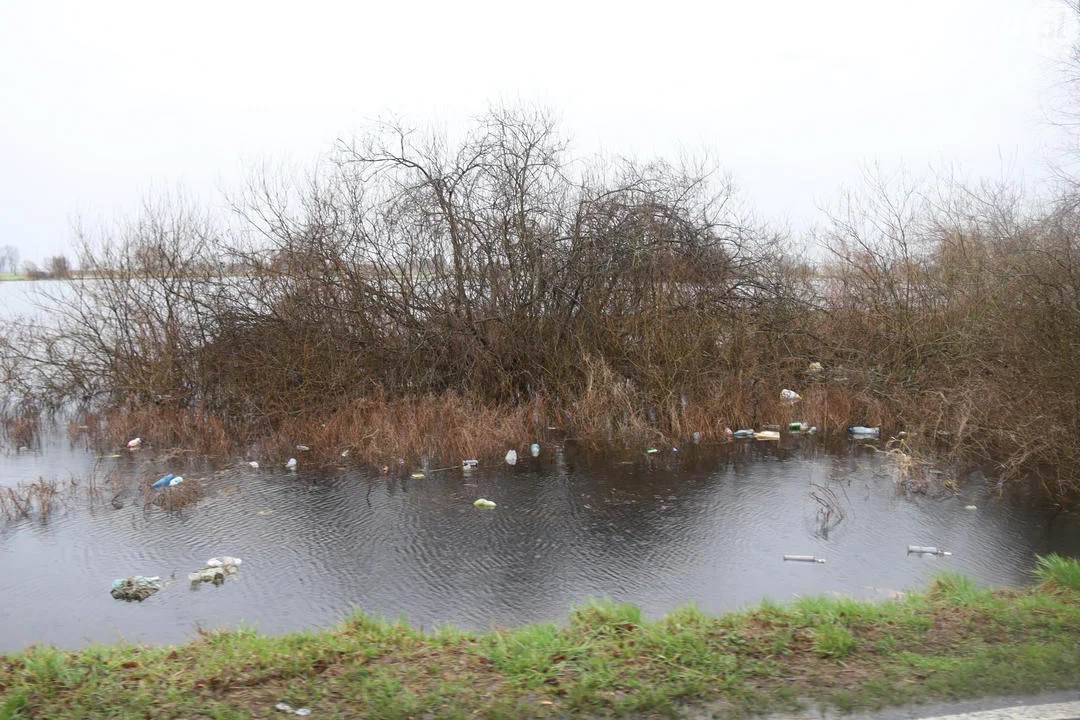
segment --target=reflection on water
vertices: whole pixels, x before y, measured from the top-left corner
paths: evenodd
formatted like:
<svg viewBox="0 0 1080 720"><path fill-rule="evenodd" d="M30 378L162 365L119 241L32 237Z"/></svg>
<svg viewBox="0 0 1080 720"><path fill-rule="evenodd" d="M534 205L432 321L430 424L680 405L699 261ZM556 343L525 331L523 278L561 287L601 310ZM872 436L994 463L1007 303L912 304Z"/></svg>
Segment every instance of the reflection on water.
<svg viewBox="0 0 1080 720"><path fill-rule="evenodd" d="M483 468L467 476L455 469L415 479L344 470L326 474L243 468L202 474L209 496L197 507L170 514L127 497L123 509L72 499L54 518L0 524L0 651L45 641L66 647L109 641L182 642L198 627L253 625L268 634L332 624L353 607L429 627L446 623L476 629L564 619L574 603L600 595L640 605L651 617L692 601L708 612L734 609L767 597L780 600L807 593L837 592L875 598L919 584L937 569L958 570L992 586L1028 583L1034 553L1080 554L1080 533L1073 518L1049 522L1045 512L1011 507L974 483L947 500L898 496L880 455L852 446L828 455L808 438L785 438L784 445L748 442L714 449L591 462L567 448L545 447L540 459L522 458L516 467ZM74 451L4 458L4 481L67 478L70 464L92 468L93 457ZM108 593L113 578L136 574L171 576L177 579L142 604L115 601ZM185 576L215 554L243 557L241 573L219 586L189 587ZM814 488L829 488L842 505L843 520L823 534ZM162 468L148 466L146 454L110 460L116 473L137 473L149 483ZM947 558L908 556L907 544L938 545L955 553ZM782 562L784 553L819 555L829 560L824 566ZM478 496L496 501L498 508L485 510L471 505Z"/></svg>

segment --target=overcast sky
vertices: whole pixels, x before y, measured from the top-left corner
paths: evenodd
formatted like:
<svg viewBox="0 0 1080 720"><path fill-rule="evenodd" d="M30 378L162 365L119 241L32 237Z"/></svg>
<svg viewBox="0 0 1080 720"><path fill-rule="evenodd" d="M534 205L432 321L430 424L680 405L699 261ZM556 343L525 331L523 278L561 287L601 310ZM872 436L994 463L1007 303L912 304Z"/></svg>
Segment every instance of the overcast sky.
<svg viewBox="0 0 1080 720"><path fill-rule="evenodd" d="M556 113L580 153L608 152L644 158L705 150L732 174L747 202L763 216L803 228L872 162L916 171L954 166L971 176L1018 174L1031 185L1047 175L1045 163L1061 142L1048 120L1063 58L1077 31L1067 7L1056 0L833 0L594 2L589 0L412 2L250 2L243 0L156 2L0 0L0 245L15 244L26 261L70 251L73 221L80 216L89 227L126 215L149 193L178 188L209 199L234 186L257 163L305 164L373 118L394 114L454 124L496 102L540 103Z"/></svg>

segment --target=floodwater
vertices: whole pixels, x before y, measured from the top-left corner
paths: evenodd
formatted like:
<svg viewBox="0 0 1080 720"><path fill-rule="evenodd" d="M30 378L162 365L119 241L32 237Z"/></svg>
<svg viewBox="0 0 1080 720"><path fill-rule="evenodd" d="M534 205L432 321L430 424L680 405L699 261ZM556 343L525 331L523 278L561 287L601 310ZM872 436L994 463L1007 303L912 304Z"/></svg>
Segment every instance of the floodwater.
<svg viewBox="0 0 1080 720"><path fill-rule="evenodd" d="M13 651L37 642L72 648L96 642L180 643L200 628L252 626L270 634L331 625L354 608L428 627L445 624L477 630L540 621L562 622L575 604L599 596L637 604L651 617L691 602L712 613L807 594L836 593L879 599L922 584L937 570L957 570L993 587L1028 584L1036 553L1080 554L1080 531L1076 519L1018 506L994 496L984 482L969 483L947 499L899 495L883 454L846 442L826 454L816 438L785 436L781 443L741 441L716 448L665 449L656 455L600 460L577 454L571 444L545 443L539 458L523 457L514 468L502 465L464 473L457 467L413 479L407 466L388 475L352 469L318 472L301 470L234 468L183 473L203 481L207 494L198 505L177 513L143 505L140 489L121 495L122 509L113 508L110 489L91 501L87 480L47 519L0 520L0 651ZM60 467L80 455L76 449L59 455L51 473L41 471L50 452L5 454L3 481L67 480L78 474ZM143 450L96 462L86 454L98 483L107 476L137 478L144 486L167 470ZM169 584L141 604L114 600L109 594L112 579L137 574L162 576ZM186 575L217 554L242 557L241 571L221 585L189 586ZM935 545L954 553L946 557L908 555L908 544ZM818 499L829 493L833 503L832 527L823 532ZM784 553L825 557L826 564L784 562ZM480 496L498 503L492 510L472 506Z"/></svg>
<svg viewBox="0 0 1080 720"><path fill-rule="evenodd" d="M329 626L355 608L428 628L444 624L479 630L543 621L563 622L574 605L598 596L638 604L650 618L690 602L711 613L735 609L769 598L780 601L807 594L837 593L862 598L882 598L921 585L938 570L959 571L991 587L1029 584L1036 553L1080 554L1080 525L1076 518L998 496L984 480L960 483L957 494L939 498L899 493L886 456L863 443L784 434L780 442L747 441L604 458L590 457L558 438L544 438L538 459L521 446L517 466L432 469L421 480L409 477L417 468L397 466L388 475L350 467L319 472L308 468L302 452L297 473L278 467L249 468L238 459L226 467L177 470L202 482L206 493L197 505L176 513L143 504L142 488L172 469L149 448L99 459L85 445L68 440L65 428L23 451L0 439L0 490L41 479L70 487L48 518L0 519L0 653L44 642L71 649L98 642L180 643L202 628L250 626L269 634ZM114 577L160 575L167 586L142 603L117 601L108 594ZM188 584L187 575L218 554L242 557L241 571L220 586ZM907 554L908 544L939 546L953 555L940 557ZM816 555L826 564L784 562L783 554ZM492 510L472 506L480 496L498 503Z"/></svg>

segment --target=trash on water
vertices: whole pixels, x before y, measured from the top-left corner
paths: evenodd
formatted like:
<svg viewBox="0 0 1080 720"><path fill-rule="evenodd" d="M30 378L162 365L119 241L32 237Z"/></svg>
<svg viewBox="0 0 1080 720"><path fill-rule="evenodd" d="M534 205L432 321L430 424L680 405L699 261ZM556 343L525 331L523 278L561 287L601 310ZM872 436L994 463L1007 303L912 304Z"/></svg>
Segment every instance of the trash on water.
<svg viewBox="0 0 1080 720"><path fill-rule="evenodd" d="M650 448L646 450L646 454L656 454L660 451L659 450L655 448Z"/></svg>
<svg viewBox="0 0 1080 720"><path fill-rule="evenodd" d="M966 510L973 511L977 510L977 506L972 504L968 504L970 505L966 505L964 509Z"/></svg>
<svg viewBox="0 0 1080 720"><path fill-rule="evenodd" d="M285 463L285 468L292 470L295 470L297 466L297 460L294 458L290 458L286 464Z"/></svg>
<svg viewBox="0 0 1080 720"><path fill-rule="evenodd" d="M530 445L530 452L533 457L538 457L540 453L540 446L537 442Z"/></svg>
<svg viewBox="0 0 1080 720"><path fill-rule="evenodd" d="M755 434L755 431L751 429L741 429L733 432L732 436L735 438L753 438Z"/></svg>
<svg viewBox="0 0 1080 720"><path fill-rule="evenodd" d="M700 431L695 431L692 436L693 443L696 444L700 443L702 437ZM729 428L726 432L730 432Z"/></svg>
<svg viewBox="0 0 1080 720"><path fill-rule="evenodd" d="M189 573L188 578L192 585L196 585L203 582L210 582L216 585L222 584L228 575L237 574L239 566L239 559L233 558L226 558L238 562L218 565L209 565L196 571ZM215 558L211 560L224 560L225 558Z"/></svg>
<svg viewBox="0 0 1080 720"><path fill-rule="evenodd" d="M152 577L140 576L133 576L126 578L120 578L113 581L110 593L114 598L129 601L135 600L140 602L161 589L160 578L156 576Z"/></svg>
<svg viewBox="0 0 1080 720"><path fill-rule="evenodd" d="M173 487L178 485L182 483L184 479L182 476L174 476L168 483L168 487Z"/></svg>
<svg viewBox="0 0 1080 720"><path fill-rule="evenodd" d="M505 461L507 464L512 466L516 464L517 460L517 455L516 450L511 449L507 453L505 457Z"/></svg>
<svg viewBox="0 0 1080 720"><path fill-rule="evenodd" d="M467 472L476 469L478 466L478 460L474 459L466 459L462 461L462 470Z"/></svg>
<svg viewBox="0 0 1080 720"><path fill-rule="evenodd" d="M881 430L880 427L855 426L847 428L850 436L857 437L880 437Z"/></svg>
<svg viewBox="0 0 1080 720"><path fill-rule="evenodd" d="M155 489L159 489L167 487L170 485L171 481L177 477L174 473L169 473L153 483L152 487Z"/></svg>
<svg viewBox="0 0 1080 720"><path fill-rule="evenodd" d="M250 468L255 469L259 469L259 463L256 461L249 461L247 464Z"/></svg>
<svg viewBox="0 0 1080 720"><path fill-rule="evenodd" d="M262 509L264 510L259 510L257 514L261 516L267 516L272 515L274 511L271 509Z"/></svg>
<svg viewBox="0 0 1080 720"><path fill-rule="evenodd" d="M786 561L805 562L822 564L826 563L826 559L817 557L812 555L788 555L783 555L783 560Z"/></svg>
<svg viewBox="0 0 1080 720"><path fill-rule="evenodd" d="M790 433L804 433L811 434L816 432L817 430L816 426L812 426L806 422L793 422L788 424L787 428Z"/></svg>
<svg viewBox="0 0 1080 720"><path fill-rule="evenodd" d="M350 449L346 448L341 454L341 458L345 458L349 457L350 453Z"/></svg>
<svg viewBox="0 0 1080 720"><path fill-rule="evenodd" d="M908 553L935 555L946 556L952 555L952 553L943 550L935 546L924 546L908 545L907 550Z"/></svg>
<svg viewBox="0 0 1080 720"><path fill-rule="evenodd" d="M296 446L296 450L303 452L310 451L310 447L306 445L300 444Z"/></svg>
<svg viewBox="0 0 1080 720"><path fill-rule="evenodd" d="M779 431L769 430L754 433L754 438L758 440L780 440L780 435Z"/></svg>
<svg viewBox="0 0 1080 720"><path fill-rule="evenodd" d="M473 502L475 507L492 508L496 507L496 503L492 501L488 500L484 498L480 498Z"/></svg>
<svg viewBox="0 0 1080 720"><path fill-rule="evenodd" d="M796 392L789 389L782 389L780 395L781 399L789 403L794 403L800 400L801 396Z"/></svg>
<svg viewBox="0 0 1080 720"><path fill-rule="evenodd" d="M421 479L426 478L425 473L421 472L417 471L419 472L415 472L411 473L410 477L413 479Z"/></svg>
<svg viewBox="0 0 1080 720"><path fill-rule="evenodd" d="M311 710L307 708L294 708L290 705L283 702L279 702L273 707L277 710L283 712L300 716L307 716L311 714Z"/></svg>
<svg viewBox="0 0 1080 720"><path fill-rule="evenodd" d="M129 440L126 446L129 450L133 450L139 448L142 442L140 437L136 437L130 440Z"/></svg>
<svg viewBox="0 0 1080 720"><path fill-rule="evenodd" d="M229 556L221 556L209 559L205 564L209 567L221 567L229 565L233 565L238 566L242 564L242 559L240 558Z"/></svg>
<svg viewBox="0 0 1080 720"><path fill-rule="evenodd" d="M823 372L823 368L822 363L814 361L810 363L806 371L812 374L819 374Z"/></svg>

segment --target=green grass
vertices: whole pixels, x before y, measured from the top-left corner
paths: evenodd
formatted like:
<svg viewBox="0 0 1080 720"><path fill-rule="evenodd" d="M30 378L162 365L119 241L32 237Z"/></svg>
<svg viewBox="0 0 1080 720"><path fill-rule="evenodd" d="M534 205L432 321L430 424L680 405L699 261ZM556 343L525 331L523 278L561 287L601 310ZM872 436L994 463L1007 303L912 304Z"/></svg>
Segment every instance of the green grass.
<svg viewBox="0 0 1080 720"><path fill-rule="evenodd" d="M692 707L737 714L795 709L803 700L844 710L869 709L915 701L1080 687L1080 560L1050 556L1038 559L1038 586L1022 590L989 591L956 574L940 574L925 591L880 605L839 598L805 598L786 604L767 602L742 612L711 616L690 605L657 620L645 620L637 607L593 600L573 610L566 625L540 624L479 634L443 627L425 634L400 621L378 619L357 611L327 631L268 637L249 629L209 633L178 647L98 646L70 652L44 646L0 657L0 718L238 718L283 716L272 709L277 701L310 708L317 718L499 718L631 716L676 716Z"/></svg>
<svg viewBox="0 0 1080 720"><path fill-rule="evenodd" d="M1054 585L1061 588L1074 591L1080 591L1080 563L1075 559L1062 557L1053 553L1047 556L1037 556L1037 565L1035 571L1036 577L1043 583L1047 585Z"/></svg>

